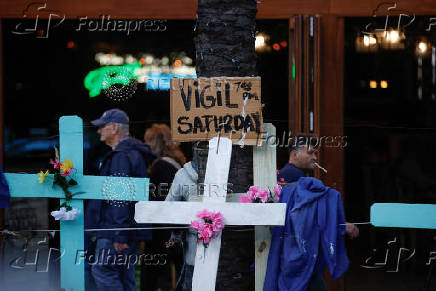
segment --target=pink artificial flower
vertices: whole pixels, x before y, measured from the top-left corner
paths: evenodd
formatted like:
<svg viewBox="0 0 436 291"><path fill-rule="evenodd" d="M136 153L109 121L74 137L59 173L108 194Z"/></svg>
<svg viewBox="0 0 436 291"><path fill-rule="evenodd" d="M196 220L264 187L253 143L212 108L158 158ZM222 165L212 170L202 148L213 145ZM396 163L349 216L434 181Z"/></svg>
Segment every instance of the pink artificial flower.
<svg viewBox="0 0 436 291"><path fill-rule="evenodd" d="M257 197L257 192L253 192L249 190L247 193L248 198L252 200L255 200Z"/></svg>
<svg viewBox="0 0 436 291"><path fill-rule="evenodd" d="M249 191L256 192L254 193L260 192L260 188L257 186L251 186L249 189Z"/></svg>
<svg viewBox="0 0 436 291"><path fill-rule="evenodd" d="M218 232L222 230L224 228L224 224L222 219L216 219L218 220L214 220L212 225L212 229L214 232Z"/></svg>
<svg viewBox="0 0 436 291"><path fill-rule="evenodd" d="M252 203L252 199L248 196L246 195L242 195L244 196L240 196L238 200L238 202L243 203Z"/></svg>
<svg viewBox="0 0 436 291"><path fill-rule="evenodd" d="M212 212L211 216L211 220L223 220L223 217L221 213L219 212Z"/></svg>
<svg viewBox="0 0 436 291"><path fill-rule="evenodd" d="M210 241L210 237L206 236L202 236L202 238L204 242L204 243L208 244Z"/></svg>
<svg viewBox="0 0 436 291"><path fill-rule="evenodd" d="M212 230L215 231L219 231L223 229L224 227L224 219L223 215L219 212L214 212L212 216Z"/></svg>
<svg viewBox="0 0 436 291"><path fill-rule="evenodd" d="M61 164L58 158L56 158L55 161L51 160L50 159L50 164L52 164L55 170L56 169L60 169Z"/></svg>
<svg viewBox="0 0 436 291"><path fill-rule="evenodd" d="M213 232L213 228L212 224L208 223L205 223L203 229L201 230L207 230L211 232L211 233Z"/></svg>
<svg viewBox="0 0 436 291"><path fill-rule="evenodd" d="M249 191L247 193L252 200L254 200L259 197L260 192L260 188L257 186L251 186L249 189Z"/></svg>
<svg viewBox="0 0 436 291"><path fill-rule="evenodd" d="M204 225L204 223L200 221L196 220L194 221L192 221L190 226L193 228L198 230L203 229Z"/></svg>
<svg viewBox="0 0 436 291"><path fill-rule="evenodd" d="M73 168L69 168L65 170L61 175L61 176L66 177L67 177L74 172L74 169Z"/></svg>
<svg viewBox="0 0 436 291"><path fill-rule="evenodd" d="M209 243L210 241L210 239L213 233L212 232L210 229L205 228L205 229L199 231L199 237L203 239L204 243Z"/></svg>
<svg viewBox="0 0 436 291"><path fill-rule="evenodd" d="M211 219L211 215L213 214L206 209L201 210L203 211L198 212L196 216L201 219Z"/></svg>
<svg viewBox="0 0 436 291"><path fill-rule="evenodd" d="M221 222L217 222L213 224L213 230L214 232L218 232L222 230L223 228L224 230L224 224Z"/></svg>
<svg viewBox="0 0 436 291"><path fill-rule="evenodd" d="M223 218L222 216L217 216L214 220L213 218L212 224L215 222L222 223L224 219Z"/></svg>
<svg viewBox="0 0 436 291"><path fill-rule="evenodd" d="M259 197L263 203L266 203L268 201L269 195L270 194L268 190L266 189L264 189L260 191L259 196Z"/></svg>
<svg viewBox="0 0 436 291"><path fill-rule="evenodd" d="M277 183L274 187L275 197L276 200L278 201L280 198L281 193L282 189L283 188L279 185Z"/></svg>
<svg viewBox="0 0 436 291"><path fill-rule="evenodd" d="M202 211L198 212L196 216L202 220L192 221L191 224L191 228L197 229L198 233L198 241L202 239L204 244L208 244L213 237L220 231L224 228L224 219L223 215L219 212L214 212L203 209Z"/></svg>

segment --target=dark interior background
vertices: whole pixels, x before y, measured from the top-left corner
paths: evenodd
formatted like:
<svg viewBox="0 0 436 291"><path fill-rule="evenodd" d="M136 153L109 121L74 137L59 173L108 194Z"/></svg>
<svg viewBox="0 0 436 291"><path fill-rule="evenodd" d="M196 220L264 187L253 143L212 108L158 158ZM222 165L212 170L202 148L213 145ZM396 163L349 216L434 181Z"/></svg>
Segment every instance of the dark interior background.
<svg viewBox="0 0 436 291"><path fill-rule="evenodd" d="M404 29L405 36L403 49L396 50L380 49L376 51L363 53L356 51L356 39L367 24L373 20L369 18L345 18L345 66L344 75L345 133L348 143L345 149L345 207L348 221L365 222L370 220L370 205L376 202L420 203L436 203L435 163L436 157L433 150L436 140L436 114L435 85L432 81L436 72L430 53L422 57L422 81L418 77L418 56L416 52L417 42L425 38L427 42L436 45L436 30L426 31L431 16L419 16L412 24ZM433 247L433 238L436 234L435 230L378 228L368 225L360 225L360 239L347 242L351 264L350 270L345 278L345 290L422 290L429 270L426 264ZM377 88L369 88L370 79L378 82ZM380 88L380 80L388 81L388 88ZM385 262L387 249L389 253L386 266L374 265ZM418 97L418 87L422 85L422 99ZM416 253L406 261L414 249ZM400 248L408 249L399 254Z"/></svg>
<svg viewBox="0 0 436 291"><path fill-rule="evenodd" d="M96 128L91 127L89 121L98 118L106 109L119 107L128 113L132 122L131 131L133 136L142 139L146 128L157 121L169 124L169 90L146 90L144 84L139 83L135 94L126 101L118 102L111 100L104 93L91 99L83 83L84 78L88 72L101 66L94 59L97 52L138 55L142 53L150 53L157 57L170 56L183 52L195 61L193 21L167 21L167 30L155 32L134 32L129 35L124 32L75 31L78 26L78 21L66 20L61 26L51 29L48 39L37 38L33 35L17 35L10 33L20 20L4 20L3 30L4 46L3 52L4 66L4 102L5 146L18 139L27 138L48 138L58 134L58 120L60 116L75 114L83 118L84 122L86 138L89 143L90 152L88 156L91 160L103 150L97 141ZM287 64L288 48L283 48L258 54L258 72L262 79L262 98L264 105L264 122L274 122L279 132L287 129L288 99L287 79L288 75ZM26 165L27 170L39 170L38 166L32 167L29 162L33 164L38 156L50 154L46 152L21 153L5 152L5 170L10 171L19 170L20 165ZM270 36L269 45L287 40L287 20L258 21L257 30ZM190 147L187 143L182 145L186 155L191 157ZM95 171L94 165L85 162L86 171ZM72 49L67 46L70 41L74 42Z"/></svg>

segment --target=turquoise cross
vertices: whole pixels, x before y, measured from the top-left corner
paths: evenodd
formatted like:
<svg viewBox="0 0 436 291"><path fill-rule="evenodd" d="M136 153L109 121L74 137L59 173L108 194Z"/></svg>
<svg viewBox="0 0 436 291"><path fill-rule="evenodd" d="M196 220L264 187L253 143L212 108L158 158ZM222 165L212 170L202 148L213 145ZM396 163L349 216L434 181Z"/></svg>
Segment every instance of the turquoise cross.
<svg viewBox="0 0 436 291"><path fill-rule="evenodd" d="M145 178L137 178L94 176L89 176L83 175L83 127L82 119L77 116L62 116L59 121L60 151L60 160L68 159L72 158L76 170L74 178L79 184L71 188L72 192L84 192L83 194L75 195L70 205L74 208L78 208L80 212L77 218L72 221L60 221L60 249L65 252L61 259L61 287L67 290L81 291L85 290L84 269L84 265L83 261L76 258L78 251L84 250L84 218L83 199L109 199L103 196L102 186L110 184L116 187L127 181L130 185L130 191L133 187L136 194L130 197L117 199L117 200L148 201L148 187L149 179ZM40 184L38 180L38 174L25 174L5 173L10 189L11 197L28 197L61 198L60 203L63 203L64 194L60 187L54 187L49 183L44 183Z"/></svg>
<svg viewBox="0 0 436 291"><path fill-rule="evenodd" d="M412 228L436 229L436 205L432 204L413 204L391 203L376 203L371 206L371 224L377 227L389 227Z"/></svg>

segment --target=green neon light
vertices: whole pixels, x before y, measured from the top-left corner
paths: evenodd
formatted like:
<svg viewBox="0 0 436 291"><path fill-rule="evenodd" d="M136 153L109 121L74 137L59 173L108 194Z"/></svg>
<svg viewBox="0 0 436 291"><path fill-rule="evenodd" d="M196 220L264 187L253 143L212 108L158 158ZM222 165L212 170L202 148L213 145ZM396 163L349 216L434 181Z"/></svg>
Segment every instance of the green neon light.
<svg viewBox="0 0 436 291"><path fill-rule="evenodd" d="M132 79L136 79L139 75L135 73L135 69L141 67L141 65L138 61L138 63L122 65L123 66L104 66L89 72L86 76L84 80L84 85L87 90L89 90L89 96L92 98L100 95L102 90L106 90L112 85L116 84L120 84L124 86L128 85Z"/></svg>
<svg viewBox="0 0 436 291"><path fill-rule="evenodd" d="M296 74L295 62L294 64L293 62L292 67L292 79L295 80Z"/></svg>

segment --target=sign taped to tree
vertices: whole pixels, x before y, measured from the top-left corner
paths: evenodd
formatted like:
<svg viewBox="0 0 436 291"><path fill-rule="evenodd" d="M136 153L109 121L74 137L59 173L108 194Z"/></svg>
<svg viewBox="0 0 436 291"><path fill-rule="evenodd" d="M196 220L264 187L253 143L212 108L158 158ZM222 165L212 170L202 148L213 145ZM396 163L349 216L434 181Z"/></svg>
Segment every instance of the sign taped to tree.
<svg viewBox="0 0 436 291"><path fill-rule="evenodd" d="M261 77L214 77L212 78L172 78L170 94L171 102L171 122L172 138L176 141L190 141L207 140L220 135L230 138L236 144L257 145L261 140L263 125L261 98Z"/></svg>

